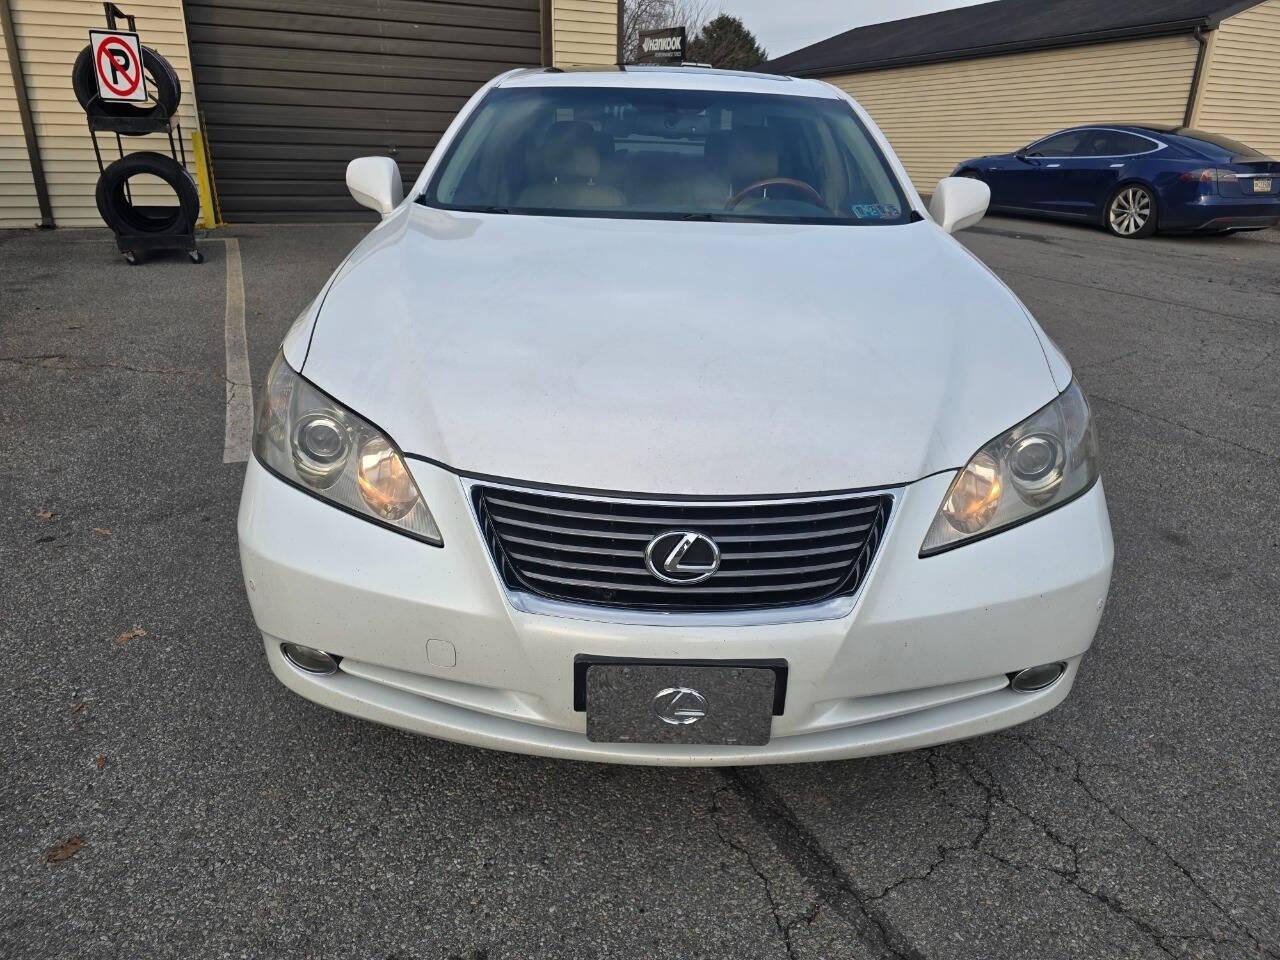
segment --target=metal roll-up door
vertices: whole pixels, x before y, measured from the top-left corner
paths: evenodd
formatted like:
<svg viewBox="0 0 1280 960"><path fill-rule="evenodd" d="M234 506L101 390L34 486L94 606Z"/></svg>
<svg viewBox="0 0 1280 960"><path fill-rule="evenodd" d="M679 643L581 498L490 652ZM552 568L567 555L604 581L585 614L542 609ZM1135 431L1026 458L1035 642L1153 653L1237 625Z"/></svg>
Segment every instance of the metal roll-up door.
<svg viewBox="0 0 1280 960"><path fill-rule="evenodd" d="M542 47L539 0L484 0L483 4L450 0L381 0L369 4L319 0L188 0L184 3L199 106L205 118L223 216L229 222L277 222L358 219L369 216L351 200L344 183L345 165L354 157L378 153L396 158L406 184L412 183L444 129L469 96L491 77L512 67L539 65Z"/></svg>

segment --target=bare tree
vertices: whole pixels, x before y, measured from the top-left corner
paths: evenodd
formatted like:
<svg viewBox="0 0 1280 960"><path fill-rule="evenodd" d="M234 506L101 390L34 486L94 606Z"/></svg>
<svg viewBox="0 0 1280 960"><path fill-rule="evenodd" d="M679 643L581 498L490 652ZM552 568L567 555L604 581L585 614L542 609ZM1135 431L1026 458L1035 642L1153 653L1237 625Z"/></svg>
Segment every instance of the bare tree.
<svg viewBox="0 0 1280 960"><path fill-rule="evenodd" d="M710 0L622 0L622 50L625 62L634 62L640 58L639 33L644 30L683 26L690 41L695 37L710 17Z"/></svg>

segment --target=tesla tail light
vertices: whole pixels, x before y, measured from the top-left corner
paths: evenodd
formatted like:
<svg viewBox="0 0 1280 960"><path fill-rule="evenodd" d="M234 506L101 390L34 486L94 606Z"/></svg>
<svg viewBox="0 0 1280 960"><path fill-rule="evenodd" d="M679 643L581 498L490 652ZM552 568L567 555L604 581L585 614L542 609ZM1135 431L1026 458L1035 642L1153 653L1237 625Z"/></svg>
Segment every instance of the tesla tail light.
<svg viewBox="0 0 1280 960"><path fill-rule="evenodd" d="M1097 446L1087 401L1075 381L1055 400L978 451L951 484L921 546L921 556L927 556L991 534L1067 503L1090 488L1099 475Z"/></svg>
<svg viewBox="0 0 1280 960"><path fill-rule="evenodd" d="M437 546L443 545L438 527L401 455L392 442L376 428L311 385L297 373L278 355L270 370L255 425L253 449L261 463L285 481L361 517Z"/></svg>
<svg viewBox="0 0 1280 960"><path fill-rule="evenodd" d="M1237 178L1237 174L1232 170L1217 168L1202 168L1182 173L1179 178L1184 182L1197 182L1207 183L1234 182Z"/></svg>

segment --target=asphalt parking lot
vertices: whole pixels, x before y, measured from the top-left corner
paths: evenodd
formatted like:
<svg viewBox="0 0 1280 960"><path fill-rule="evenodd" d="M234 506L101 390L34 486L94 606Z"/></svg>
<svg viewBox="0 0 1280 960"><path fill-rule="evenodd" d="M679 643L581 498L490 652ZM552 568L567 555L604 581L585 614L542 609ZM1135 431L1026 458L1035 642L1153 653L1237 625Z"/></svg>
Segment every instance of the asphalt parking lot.
<svg viewBox="0 0 1280 960"><path fill-rule="evenodd" d="M234 530L243 464L223 462L227 398L227 249L239 247L250 372L259 385L283 332L363 230L361 226L227 228L203 242L204 266L176 257L129 268L102 231L0 232L0 648L6 667L0 689L0 957L651 958L1280 958L1280 509L1280 245L1257 237L1123 241L1083 228L992 218L961 237L1019 294L1069 356L1095 407L1117 550L1111 601L1071 698L1048 716L1004 734L909 754L831 764L716 771L607 767L492 753L411 736L315 708L270 676L242 589Z"/></svg>

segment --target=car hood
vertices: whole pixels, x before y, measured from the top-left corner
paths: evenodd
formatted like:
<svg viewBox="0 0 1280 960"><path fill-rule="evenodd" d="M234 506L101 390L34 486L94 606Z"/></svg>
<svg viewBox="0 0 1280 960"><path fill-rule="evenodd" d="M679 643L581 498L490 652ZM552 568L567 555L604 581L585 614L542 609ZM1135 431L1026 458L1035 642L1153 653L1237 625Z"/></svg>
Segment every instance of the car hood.
<svg viewBox="0 0 1280 960"><path fill-rule="evenodd" d="M965 250L928 221L902 226L815 226L454 214L411 204L370 233L340 270L319 310L302 374L387 432L405 453L435 460L465 473L579 488L685 495L785 494L895 485L963 465L979 446L1050 401L1057 393L1038 337L1017 299Z"/></svg>

